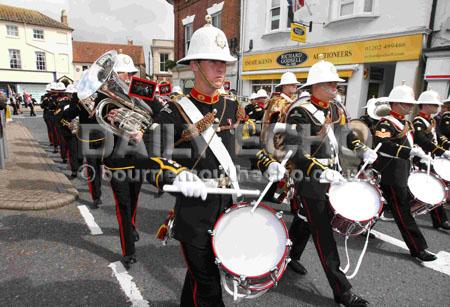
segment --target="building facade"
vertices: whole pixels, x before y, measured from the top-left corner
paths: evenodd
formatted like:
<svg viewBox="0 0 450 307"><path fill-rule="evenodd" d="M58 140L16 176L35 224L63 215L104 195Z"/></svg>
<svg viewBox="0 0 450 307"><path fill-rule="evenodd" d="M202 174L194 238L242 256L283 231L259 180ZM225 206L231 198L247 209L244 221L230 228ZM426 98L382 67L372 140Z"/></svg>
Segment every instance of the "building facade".
<svg viewBox="0 0 450 307"><path fill-rule="evenodd" d="M61 16L61 21L57 21L37 11L4 5L0 5L0 90L8 94L8 88L17 93L29 92L35 97L40 97L45 91L46 84L61 79L69 81L73 80L72 57L72 33L73 29L68 26L67 15L63 9Z"/></svg>
<svg viewBox="0 0 450 307"><path fill-rule="evenodd" d="M242 0L241 50L242 58L240 67L242 95L248 95L262 87L269 91L273 91L282 74L287 71L293 71L301 81L305 81L310 67L318 61L320 54L336 65L339 75L346 80L339 88L351 117L358 117L364 113L363 107L369 98L387 96L392 88L405 80L406 84L412 86L418 94L422 88L423 63L421 54L428 36L432 1L428 0L401 0L393 1L371 0L304 0L305 5L293 14L289 14L288 0ZM291 40L290 25L292 21L313 27L311 33L306 27L306 43ZM405 14L405 8L415 7Z"/></svg>
<svg viewBox="0 0 450 307"><path fill-rule="evenodd" d="M442 98L450 97L450 2L445 0L434 0L433 2L432 13L430 21L431 34L427 42L427 48L423 50L426 58L426 68L424 78L426 81L427 85L438 92Z"/></svg>
<svg viewBox="0 0 450 307"><path fill-rule="evenodd" d="M151 47L151 69L150 73L157 82L165 81L172 82L172 73L170 69L170 61L174 61L174 40L153 39Z"/></svg>
<svg viewBox="0 0 450 307"><path fill-rule="evenodd" d="M212 15L212 24L217 27L223 30L228 39L228 43L232 52L235 56L239 56L240 26L240 0L226 0L222 1L218 0L167 0L174 8L174 41L175 59L176 61L182 58L186 55L189 45L190 39L194 31L201 27L205 24L205 15ZM172 71L174 84L181 86L184 91L188 91L193 85L193 75L187 66L177 65ZM229 81L231 89L236 89L238 85L238 63L228 63L227 68L226 81Z"/></svg>
<svg viewBox="0 0 450 307"><path fill-rule="evenodd" d="M114 50L129 55L133 60L134 65L138 70L137 76L142 78L146 76L146 69L143 46L134 45L132 40L128 40L128 44L117 44L103 43L79 41L73 41L73 60L74 80L79 80L83 71L87 69L104 53L110 50Z"/></svg>

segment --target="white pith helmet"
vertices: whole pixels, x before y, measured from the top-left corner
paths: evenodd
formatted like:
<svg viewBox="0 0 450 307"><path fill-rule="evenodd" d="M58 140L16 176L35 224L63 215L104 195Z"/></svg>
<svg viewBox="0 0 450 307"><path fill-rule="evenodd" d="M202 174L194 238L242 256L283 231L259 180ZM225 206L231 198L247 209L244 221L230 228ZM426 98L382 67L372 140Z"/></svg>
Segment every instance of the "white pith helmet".
<svg viewBox="0 0 450 307"><path fill-rule="evenodd" d="M250 100L254 100L257 94L253 92L250 96L249 98Z"/></svg>
<svg viewBox="0 0 450 307"><path fill-rule="evenodd" d="M440 97L438 93L436 91L432 90L428 90L423 92L422 92L417 101L420 104L430 104L441 105L444 103L440 101Z"/></svg>
<svg viewBox="0 0 450 307"><path fill-rule="evenodd" d="M345 80L339 77L336 67L330 62L323 60L323 55L319 55L320 61L314 64L310 69L308 74L307 81L301 88L310 86L314 84L330 82L344 82Z"/></svg>
<svg viewBox="0 0 450 307"><path fill-rule="evenodd" d="M388 102L388 98L386 97L383 97L379 98L372 98L368 100L366 106L362 108L367 108L367 113L372 119L379 120L384 116L386 116L390 111L390 106Z"/></svg>
<svg viewBox="0 0 450 307"><path fill-rule="evenodd" d="M226 36L223 31L211 25L212 19L208 14L205 19L207 23L202 27L196 30L192 35L188 51L186 56L178 61L177 64L188 65L191 60L215 60L227 62L234 62L237 60L235 57L231 56Z"/></svg>
<svg viewBox="0 0 450 307"><path fill-rule="evenodd" d="M77 90L74 84L69 84L66 89L65 92L68 93L76 93L77 91Z"/></svg>
<svg viewBox="0 0 450 307"><path fill-rule="evenodd" d="M122 72L130 73L134 73L138 72L138 71L134 65L134 63L132 59L129 55L119 53L119 54L116 55L115 63L113 68L116 73L124 73Z"/></svg>
<svg viewBox="0 0 450 307"><path fill-rule="evenodd" d="M278 87L284 85L300 85L300 81L299 83L298 81L295 74L291 72L285 72L281 77L280 83L275 86Z"/></svg>
<svg viewBox="0 0 450 307"><path fill-rule="evenodd" d="M414 93L413 89L405 84L405 81L402 81L402 85L397 86L392 89L388 97L389 102L397 102L402 103L417 104L417 101L415 100Z"/></svg>
<svg viewBox="0 0 450 307"><path fill-rule="evenodd" d="M268 96L267 92L263 89L259 89L255 95L254 99L261 98L268 98Z"/></svg>
<svg viewBox="0 0 450 307"><path fill-rule="evenodd" d="M46 92L50 92L51 90L51 83L50 83L46 85Z"/></svg>
<svg viewBox="0 0 450 307"><path fill-rule="evenodd" d="M53 91L65 91L66 87L65 87L64 83L60 82L52 82L50 88Z"/></svg>
<svg viewBox="0 0 450 307"><path fill-rule="evenodd" d="M172 93L177 94L183 94L182 90L180 86L174 86L172 90Z"/></svg>

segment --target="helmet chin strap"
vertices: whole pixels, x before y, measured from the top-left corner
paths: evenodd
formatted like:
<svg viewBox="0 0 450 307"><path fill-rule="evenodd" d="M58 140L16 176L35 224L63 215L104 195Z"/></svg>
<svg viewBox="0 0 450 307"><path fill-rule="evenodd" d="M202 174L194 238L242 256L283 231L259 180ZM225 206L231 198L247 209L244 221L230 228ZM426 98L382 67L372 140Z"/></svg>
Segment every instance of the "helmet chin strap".
<svg viewBox="0 0 450 307"><path fill-rule="evenodd" d="M196 65L199 70L201 76L204 81L212 88L216 89L216 90L220 89L223 85L223 83L219 86L214 85L210 80L208 80L201 67L198 61L195 61Z"/></svg>

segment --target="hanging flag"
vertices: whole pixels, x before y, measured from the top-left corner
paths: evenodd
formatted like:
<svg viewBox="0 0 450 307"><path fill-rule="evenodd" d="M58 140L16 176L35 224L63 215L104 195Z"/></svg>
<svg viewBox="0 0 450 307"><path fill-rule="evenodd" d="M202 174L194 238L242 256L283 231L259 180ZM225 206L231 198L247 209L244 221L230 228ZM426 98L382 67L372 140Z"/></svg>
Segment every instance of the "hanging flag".
<svg viewBox="0 0 450 307"><path fill-rule="evenodd" d="M304 4L305 0L288 0L288 2L289 8L292 14L293 14L297 11L302 7L304 6Z"/></svg>

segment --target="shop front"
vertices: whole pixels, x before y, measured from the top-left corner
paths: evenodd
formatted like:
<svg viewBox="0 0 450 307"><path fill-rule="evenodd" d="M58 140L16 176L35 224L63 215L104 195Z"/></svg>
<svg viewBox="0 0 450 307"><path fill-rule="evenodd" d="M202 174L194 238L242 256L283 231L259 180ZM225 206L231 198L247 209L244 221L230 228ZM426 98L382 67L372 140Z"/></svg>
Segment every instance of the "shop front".
<svg viewBox="0 0 450 307"><path fill-rule="evenodd" d="M423 33L415 33L406 35L394 36L335 44L284 50L262 53L247 54L243 56L241 77L243 81L242 94L247 96L261 88L271 92L275 90L275 85L279 83L282 74L287 71L294 72L301 82L305 82L310 67L322 57L326 60L335 64L339 75L346 81L339 85L340 92L351 116L358 117L363 114L366 101L373 96L377 97L386 96L392 88L403 80L411 86L417 87L417 76L423 40Z"/></svg>

